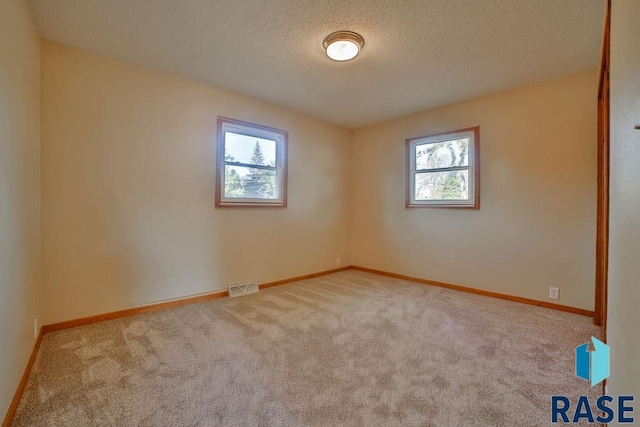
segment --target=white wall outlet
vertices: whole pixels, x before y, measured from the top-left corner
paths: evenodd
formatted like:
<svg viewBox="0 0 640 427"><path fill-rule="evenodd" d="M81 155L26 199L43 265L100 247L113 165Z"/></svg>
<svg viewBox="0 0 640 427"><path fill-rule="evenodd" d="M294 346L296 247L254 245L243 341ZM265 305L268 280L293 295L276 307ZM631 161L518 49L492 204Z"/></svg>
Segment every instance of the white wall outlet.
<svg viewBox="0 0 640 427"><path fill-rule="evenodd" d="M39 334L38 320L36 317L34 320L34 338L37 338Z"/></svg>
<svg viewBox="0 0 640 427"><path fill-rule="evenodd" d="M559 288L555 287L550 287L549 290L549 298L551 299L558 300L559 298Z"/></svg>
<svg viewBox="0 0 640 427"><path fill-rule="evenodd" d="M336 266L339 266L341 263L341 259L342 258L338 257L336 259Z"/></svg>

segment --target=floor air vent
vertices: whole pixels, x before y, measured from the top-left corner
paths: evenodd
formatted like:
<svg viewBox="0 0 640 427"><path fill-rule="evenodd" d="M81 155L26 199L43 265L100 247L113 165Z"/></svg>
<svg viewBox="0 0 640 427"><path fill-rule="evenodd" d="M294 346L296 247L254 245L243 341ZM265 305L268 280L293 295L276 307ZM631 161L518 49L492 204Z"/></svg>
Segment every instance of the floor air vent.
<svg viewBox="0 0 640 427"><path fill-rule="evenodd" d="M238 283L229 285L229 297L234 297L256 293L260 290L256 281L252 281L250 282Z"/></svg>

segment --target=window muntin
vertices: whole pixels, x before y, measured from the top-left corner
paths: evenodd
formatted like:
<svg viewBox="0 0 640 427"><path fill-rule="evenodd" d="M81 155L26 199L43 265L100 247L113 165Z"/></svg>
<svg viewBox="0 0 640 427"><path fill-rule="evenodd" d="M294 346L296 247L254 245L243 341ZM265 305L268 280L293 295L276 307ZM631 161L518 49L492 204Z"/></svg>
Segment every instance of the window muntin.
<svg viewBox="0 0 640 427"><path fill-rule="evenodd" d="M406 141L407 157L407 207L452 207L479 208L479 128L475 127L441 134L411 138Z"/></svg>
<svg viewBox="0 0 640 427"><path fill-rule="evenodd" d="M288 135L286 131L246 122L218 117L218 132L216 206L220 207L231 206L254 206L286 207L287 151L287 141Z"/></svg>

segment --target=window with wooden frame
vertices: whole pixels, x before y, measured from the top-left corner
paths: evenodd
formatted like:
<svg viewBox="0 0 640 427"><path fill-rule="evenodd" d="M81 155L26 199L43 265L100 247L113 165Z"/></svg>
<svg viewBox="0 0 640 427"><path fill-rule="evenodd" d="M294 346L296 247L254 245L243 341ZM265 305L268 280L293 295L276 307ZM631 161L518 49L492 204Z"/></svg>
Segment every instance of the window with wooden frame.
<svg viewBox="0 0 640 427"><path fill-rule="evenodd" d="M480 176L479 149L479 127L474 127L449 132L410 138L406 140L407 174L406 207L453 208L464 208L479 209L479 180Z"/></svg>
<svg viewBox="0 0 640 427"><path fill-rule="evenodd" d="M283 130L218 116L216 196L216 207L287 207L287 154L288 132Z"/></svg>

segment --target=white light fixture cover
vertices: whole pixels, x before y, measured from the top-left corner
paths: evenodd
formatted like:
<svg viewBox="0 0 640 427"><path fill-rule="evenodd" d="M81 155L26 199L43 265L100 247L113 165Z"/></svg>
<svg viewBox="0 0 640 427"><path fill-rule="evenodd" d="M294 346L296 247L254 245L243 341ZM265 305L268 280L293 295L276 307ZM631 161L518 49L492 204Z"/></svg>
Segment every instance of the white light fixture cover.
<svg viewBox="0 0 640 427"><path fill-rule="evenodd" d="M323 46L328 56L335 61L347 61L356 57L364 45L364 39L359 34L349 31L337 31L327 36L323 42Z"/></svg>

